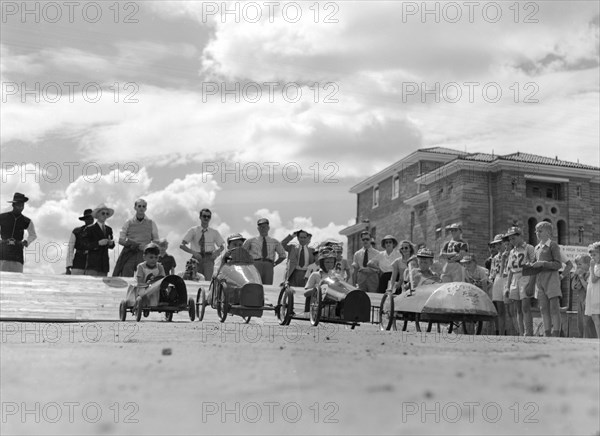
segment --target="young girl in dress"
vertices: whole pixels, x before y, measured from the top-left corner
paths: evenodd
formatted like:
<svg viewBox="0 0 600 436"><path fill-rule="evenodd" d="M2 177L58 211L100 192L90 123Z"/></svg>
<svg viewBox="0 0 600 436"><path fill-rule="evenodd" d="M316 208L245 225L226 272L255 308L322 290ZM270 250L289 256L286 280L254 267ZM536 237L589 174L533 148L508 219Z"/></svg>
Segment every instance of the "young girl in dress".
<svg viewBox="0 0 600 436"><path fill-rule="evenodd" d="M589 253L591 257L590 266L590 273L587 290L586 300L585 315L591 316L596 328L597 337L600 337L600 241L597 241L589 246Z"/></svg>

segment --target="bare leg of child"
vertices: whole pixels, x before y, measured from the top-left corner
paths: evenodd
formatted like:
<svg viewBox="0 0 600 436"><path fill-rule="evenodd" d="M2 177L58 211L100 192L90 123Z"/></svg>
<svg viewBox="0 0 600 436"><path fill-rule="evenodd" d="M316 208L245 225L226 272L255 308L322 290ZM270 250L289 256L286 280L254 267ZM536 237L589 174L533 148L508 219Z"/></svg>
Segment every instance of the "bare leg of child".
<svg viewBox="0 0 600 436"><path fill-rule="evenodd" d="M505 307L503 302L499 301L494 301L494 304L496 308L498 315L495 321L496 328L497 334L501 335L505 335Z"/></svg>
<svg viewBox="0 0 600 436"><path fill-rule="evenodd" d="M584 312L585 314L585 300L581 301L581 299L579 296L579 300L577 306L577 325L579 337L582 338L586 337L585 334L585 325L588 321L584 319L585 317Z"/></svg>
<svg viewBox="0 0 600 436"><path fill-rule="evenodd" d="M592 314L591 317L595 326L596 330L596 337L599 338L600 338L600 314Z"/></svg>
<svg viewBox="0 0 600 436"><path fill-rule="evenodd" d="M560 305L559 301L559 297L554 297L549 299L549 310L552 322L552 332L553 336L558 337L560 336L561 326Z"/></svg>
<svg viewBox="0 0 600 436"><path fill-rule="evenodd" d="M538 301L542 318L543 325L544 331L544 336L548 337L552 336L552 321L550 313L549 301L545 294L541 290L538 294Z"/></svg>
<svg viewBox="0 0 600 436"><path fill-rule="evenodd" d="M514 306L514 302L510 300L505 300L505 304L507 316L507 328L508 334L513 336L517 335L518 329L516 322L516 310Z"/></svg>
<svg viewBox="0 0 600 436"><path fill-rule="evenodd" d="M525 329L525 336L533 336L533 319L531 311L531 298L524 298L521 302L523 317L523 321Z"/></svg>
<svg viewBox="0 0 600 436"><path fill-rule="evenodd" d="M520 336L523 336L525 332L524 327L523 313L522 306L522 301L520 300L513 300L513 305L515 309L516 314L517 326L517 332L518 330Z"/></svg>

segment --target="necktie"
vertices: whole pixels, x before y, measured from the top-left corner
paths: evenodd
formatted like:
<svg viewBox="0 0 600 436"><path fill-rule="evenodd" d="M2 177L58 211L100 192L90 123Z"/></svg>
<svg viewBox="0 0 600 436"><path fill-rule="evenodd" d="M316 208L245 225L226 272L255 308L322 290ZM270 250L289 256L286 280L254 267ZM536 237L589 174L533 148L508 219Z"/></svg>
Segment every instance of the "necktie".
<svg viewBox="0 0 600 436"><path fill-rule="evenodd" d="M363 267L366 267L369 259L368 258L368 250L365 250L365 252L363 260Z"/></svg>
<svg viewBox="0 0 600 436"><path fill-rule="evenodd" d="M300 248L301 248L299 259L299 266L300 268L304 268L305 266L305 247L301 246Z"/></svg>
<svg viewBox="0 0 600 436"><path fill-rule="evenodd" d="M262 257L263 259L267 259L268 258L268 254L266 237L263 238L262 251Z"/></svg>
<svg viewBox="0 0 600 436"><path fill-rule="evenodd" d="M205 232L208 230L203 228L202 231L201 237L199 242L200 246L201 255L204 256L205 252Z"/></svg>
<svg viewBox="0 0 600 436"><path fill-rule="evenodd" d="M102 231L104 236L106 236L106 233L104 224L100 224L100 227Z"/></svg>

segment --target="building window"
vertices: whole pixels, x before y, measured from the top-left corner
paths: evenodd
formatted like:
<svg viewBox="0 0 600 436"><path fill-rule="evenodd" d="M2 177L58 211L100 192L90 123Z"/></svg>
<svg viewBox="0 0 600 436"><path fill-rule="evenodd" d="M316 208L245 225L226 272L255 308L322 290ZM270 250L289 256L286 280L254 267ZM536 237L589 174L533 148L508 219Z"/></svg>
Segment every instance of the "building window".
<svg viewBox="0 0 600 436"><path fill-rule="evenodd" d="M399 175L395 175L393 178L392 191L392 199L395 199L399 197L400 185L400 177Z"/></svg>
<svg viewBox="0 0 600 436"><path fill-rule="evenodd" d="M563 220L559 220L557 223L557 233L558 237L557 242L562 245L567 245L568 241L567 240L567 236L568 232L566 222Z"/></svg>
<svg viewBox="0 0 600 436"><path fill-rule="evenodd" d="M576 188L576 195L578 199L582 199L582 187L581 185L577 185Z"/></svg>
<svg viewBox="0 0 600 436"><path fill-rule="evenodd" d="M583 244L584 242L584 227L582 226L580 226L578 230L578 242L579 244Z"/></svg>
<svg viewBox="0 0 600 436"><path fill-rule="evenodd" d="M372 207L375 208L379 206L379 186L375 186L373 189L373 203Z"/></svg>
<svg viewBox="0 0 600 436"><path fill-rule="evenodd" d="M562 200L561 195L560 184L536 181L531 181L527 180L526 183L526 196L530 198L542 198L554 200Z"/></svg>
<svg viewBox="0 0 600 436"><path fill-rule="evenodd" d="M537 243L537 238L535 232L535 228L538 222L536 218L532 217L528 219L528 243L535 246Z"/></svg>
<svg viewBox="0 0 600 436"><path fill-rule="evenodd" d="M512 193L516 192L517 188L517 180L516 178L512 178L511 183Z"/></svg>
<svg viewBox="0 0 600 436"><path fill-rule="evenodd" d="M447 191L447 196L450 197L453 191L453 184L450 184Z"/></svg>

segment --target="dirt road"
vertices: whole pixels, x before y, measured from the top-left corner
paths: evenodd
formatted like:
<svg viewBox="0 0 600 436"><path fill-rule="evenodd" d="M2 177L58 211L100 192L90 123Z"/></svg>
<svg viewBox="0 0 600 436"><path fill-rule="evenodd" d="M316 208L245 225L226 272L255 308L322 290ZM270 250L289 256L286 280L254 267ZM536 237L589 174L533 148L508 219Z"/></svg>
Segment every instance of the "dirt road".
<svg viewBox="0 0 600 436"><path fill-rule="evenodd" d="M183 313L176 315L172 323L163 322L157 313L139 323L132 322L58 324L2 322L1 361L2 434L474 434L599 434L599 341L561 338L506 338L391 332L381 332L371 325L363 325L354 330L342 326L322 324L318 329L297 321L282 329L271 313L245 326L236 316L220 324L210 307L204 323L188 321Z"/></svg>

